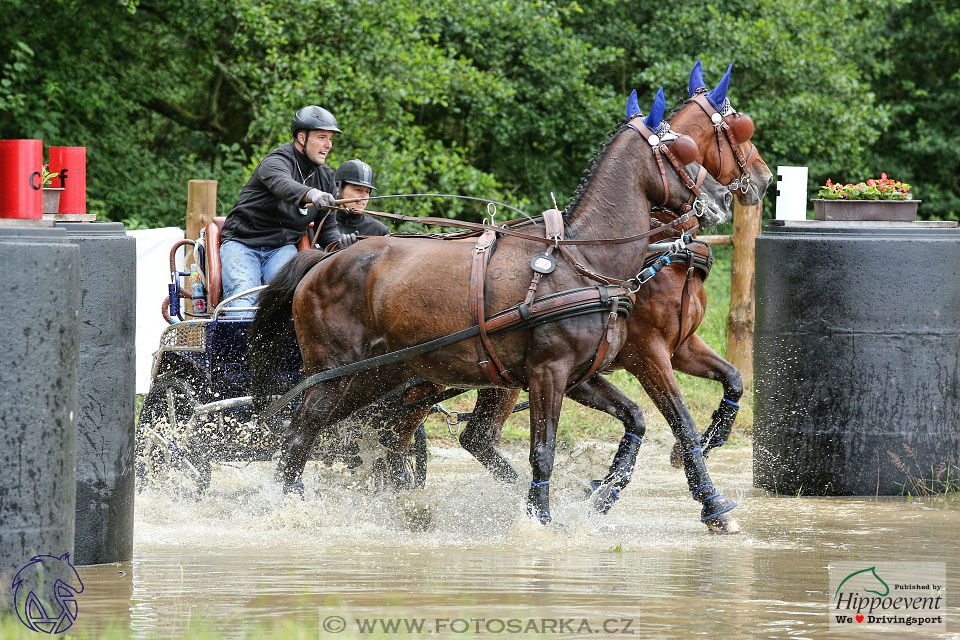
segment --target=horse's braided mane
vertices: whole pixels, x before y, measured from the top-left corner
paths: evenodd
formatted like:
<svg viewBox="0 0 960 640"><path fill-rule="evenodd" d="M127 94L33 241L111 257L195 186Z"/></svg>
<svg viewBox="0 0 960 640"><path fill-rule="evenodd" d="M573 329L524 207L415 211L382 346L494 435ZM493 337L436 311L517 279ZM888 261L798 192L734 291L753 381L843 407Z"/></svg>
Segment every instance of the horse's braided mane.
<svg viewBox="0 0 960 640"><path fill-rule="evenodd" d="M592 158L591 166L585 170L573 195L564 209L562 213L565 220L577 207L591 185L597 170L604 159L613 141L626 128L627 122L619 122L615 130L607 132L607 139L599 150L595 151Z"/></svg>

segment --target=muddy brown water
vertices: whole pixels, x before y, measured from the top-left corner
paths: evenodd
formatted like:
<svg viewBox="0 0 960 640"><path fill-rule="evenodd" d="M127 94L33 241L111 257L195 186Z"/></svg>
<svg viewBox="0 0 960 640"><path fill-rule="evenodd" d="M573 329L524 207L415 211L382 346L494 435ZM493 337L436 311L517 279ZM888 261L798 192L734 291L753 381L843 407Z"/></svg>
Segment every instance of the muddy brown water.
<svg viewBox="0 0 960 640"><path fill-rule="evenodd" d="M309 467L305 499L282 496L272 483L272 464L255 464L245 468L217 467L209 495L200 500L153 488L138 496L133 563L80 568L85 586L76 627L94 629L111 620L135 637L176 637L197 617L225 636L242 635L243 628L284 618L299 621L323 637L376 637L357 626L392 619L423 620L421 630L401 637L687 637L837 638L828 627L828 565L838 561L934 561L947 563L947 632L925 637L960 637L960 601L948 595L960 576L960 504L956 499L814 498L777 496L752 488L750 448L719 450L710 459L714 482L741 505L735 512L744 531L740 536L711 536L699 521L699 506L689 498L682 473L668 466L666 445L644 445L633 483L607 516L594 515L581 500L576 479L594 476L608 464L614 446L588 443L558 456L551 503L558 526L544 528L523 516L523 489L500 487L460 449L433 449L426 489L411 496L371 495L363 489L336 487L337 477ZM524 449L510 452L520 470L529 473Z"/></svg>

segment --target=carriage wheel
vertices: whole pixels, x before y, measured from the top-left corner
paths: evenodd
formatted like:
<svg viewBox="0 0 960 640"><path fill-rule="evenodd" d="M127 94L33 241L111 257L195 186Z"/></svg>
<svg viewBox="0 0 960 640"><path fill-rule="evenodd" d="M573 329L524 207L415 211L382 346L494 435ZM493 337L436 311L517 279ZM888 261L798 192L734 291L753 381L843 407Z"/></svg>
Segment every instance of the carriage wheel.
<svg viewBox="0 0 960 640"><path fill-rule="evenodd" d="M201 496L209 486L211 477L211 465L207 458L190 449L190 433L185 433L197 403L194 387L187 381L171 373L163 373L155 379L146 397L137 422L136 475L141 488L154 476L170 469L182 469L195 479Z"/></svg>

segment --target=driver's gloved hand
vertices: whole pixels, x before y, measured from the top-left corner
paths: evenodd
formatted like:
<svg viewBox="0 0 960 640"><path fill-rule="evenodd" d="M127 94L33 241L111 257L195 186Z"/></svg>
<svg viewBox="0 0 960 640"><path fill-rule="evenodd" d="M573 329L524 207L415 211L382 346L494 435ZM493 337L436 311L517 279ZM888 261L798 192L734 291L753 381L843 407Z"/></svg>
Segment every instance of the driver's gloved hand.
<svg viewBox="0 0 960 640"><path fill-rule="evenodd" d="M341 233L339 237L338 244L341 249L344 249L352 245L357 242L357 234L353 233L345 234Z"/></svg>
<svg viewBox="0 0 960 640"><path fill-rule="evenodd" d="M330 193L316 189L311 189L307 194L307 199L317 207L332 207L336 206L335 197Z"/></svg>

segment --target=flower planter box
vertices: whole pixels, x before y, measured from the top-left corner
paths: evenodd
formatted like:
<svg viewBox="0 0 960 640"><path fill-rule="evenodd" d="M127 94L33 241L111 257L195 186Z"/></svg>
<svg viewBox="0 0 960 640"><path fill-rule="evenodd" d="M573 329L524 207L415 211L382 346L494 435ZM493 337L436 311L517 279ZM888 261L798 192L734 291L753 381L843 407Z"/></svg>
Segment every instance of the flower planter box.
<svg viewBox="0 0 960 640"><path fill-rule="evenodd" d="M61 194L64 190L64 188L55 188L45 187L43 190L43 214L58 214L59 204Z"/></svg>
<svg viewBox="0 0 960 640"><path fill-rule="evenodd" d="M843 200L813 199L815 220L832 221L904 221L911 222L917 220L917 211L920 200Z"/></svg>

